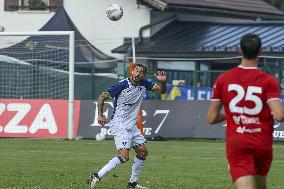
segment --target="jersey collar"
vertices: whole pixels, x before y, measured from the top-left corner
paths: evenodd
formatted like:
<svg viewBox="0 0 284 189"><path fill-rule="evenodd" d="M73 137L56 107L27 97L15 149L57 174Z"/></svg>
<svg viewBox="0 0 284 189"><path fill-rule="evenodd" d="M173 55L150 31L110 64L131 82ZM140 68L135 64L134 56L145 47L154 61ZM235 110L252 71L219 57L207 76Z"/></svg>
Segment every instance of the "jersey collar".
<svg viewBox="0 0 284 189"><path fill-rule="evenodd" d="M143 79L140 79L142 80L138 83L136 83L136 86L134 82L132 82L131 78L127 78L129 83L133 86L135 87L140 86Z"/></svg>
<svg viewBox="0 0 284 189"><path fill-rule="evenodd" d="M256 67L247 67L240 65L238 65L239 68L244 69L259 69Z"/></svg>

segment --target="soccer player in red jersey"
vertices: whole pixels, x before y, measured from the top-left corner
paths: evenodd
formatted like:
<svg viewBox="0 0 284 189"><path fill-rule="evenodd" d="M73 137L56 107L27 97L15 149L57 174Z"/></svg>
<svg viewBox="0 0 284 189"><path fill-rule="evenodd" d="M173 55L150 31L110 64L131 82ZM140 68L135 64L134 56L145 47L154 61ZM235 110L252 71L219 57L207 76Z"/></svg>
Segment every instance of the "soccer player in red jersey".
<svg viewBox="0 0 284 189"><path fill-rule="evenodd" d="M273 127L275 118L279 122L284 122L284 109L281 102L280 95L280 90L278 81L272 76L262 71L257 68L258 60L258 56L262 53L261 40L256 34L246 34L241 38L240 45L240 53L243 57L240 65L220 75L217 79L215 84L212 99L208 111L208 123L213 124L227 120L226 135L226 154L229 166L229 170L236 189L267 189L266 177L270 168L272 160ZM224 105L225 115L220 111Z"/></svg>

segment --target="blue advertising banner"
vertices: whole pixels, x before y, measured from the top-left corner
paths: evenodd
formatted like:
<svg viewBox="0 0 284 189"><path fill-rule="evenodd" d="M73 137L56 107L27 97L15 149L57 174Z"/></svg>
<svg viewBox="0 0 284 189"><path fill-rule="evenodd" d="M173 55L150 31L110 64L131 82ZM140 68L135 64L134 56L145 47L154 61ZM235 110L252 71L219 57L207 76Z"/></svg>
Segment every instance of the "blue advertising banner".
<svg viewBox="0 0 284 189"><path fill-rule="evenodd" d="M211 96L212 96L213 90L211 87L200 87L182 86L168 84L167 87L167 91L165 97L161 98L164 100L210 100ZM284 94L281 95L282 101L283 103L284 101Z"/></svg>
<svg viewBox="0 0 284 189"><path fill-rule="evenodd" d="M165 99L168 100L210 100L212 93L212 88L210 87L198 87L184 86L180 86L168 84L167 86L167 90Z"/></svg>

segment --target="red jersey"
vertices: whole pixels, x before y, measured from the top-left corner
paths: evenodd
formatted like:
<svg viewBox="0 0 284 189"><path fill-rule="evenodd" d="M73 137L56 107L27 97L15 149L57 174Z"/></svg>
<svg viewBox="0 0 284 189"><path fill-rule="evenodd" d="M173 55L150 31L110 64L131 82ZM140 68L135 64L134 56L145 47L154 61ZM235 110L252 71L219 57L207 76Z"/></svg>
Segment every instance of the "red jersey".
<svg viewBox="0 0 284 189"><path fill-rule="evenodd" d="M213 95L211 99L213 101L221 101L224 106L224 111L225 109L227 123L226 134L227 148L240 148L263 149L272 150L273 136L272 138L274 120L267 103L272 100L280 100L280 90L278 82L274 77L254 67L247 67L239 66L220 75L217 80L214 87Z"/></svg>

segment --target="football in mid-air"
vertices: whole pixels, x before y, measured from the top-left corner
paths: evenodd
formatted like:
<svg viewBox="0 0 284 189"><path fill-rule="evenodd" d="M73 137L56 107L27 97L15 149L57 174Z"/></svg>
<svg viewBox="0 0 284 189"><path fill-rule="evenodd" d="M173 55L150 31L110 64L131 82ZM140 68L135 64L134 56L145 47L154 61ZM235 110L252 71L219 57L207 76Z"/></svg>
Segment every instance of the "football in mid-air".
<svg viewBox="0 0 284 189"><path fill-rule="evenodd" d="M114 21L118 21L123 15L123 9L120 5L116 4L112 4L108 6L106 10L107 17L111 20Z"/></svg>

